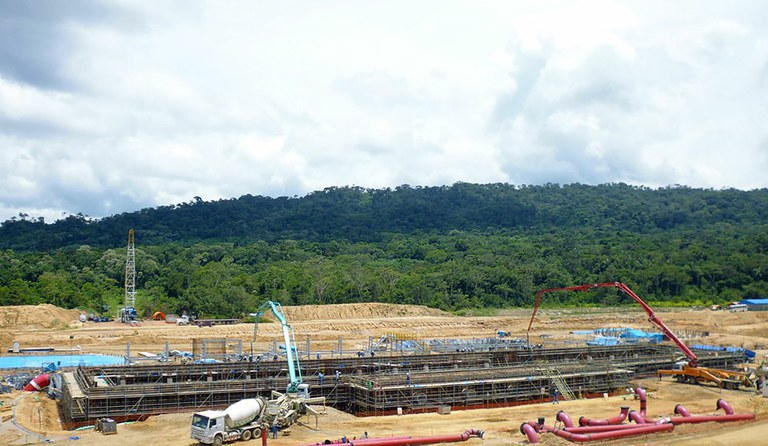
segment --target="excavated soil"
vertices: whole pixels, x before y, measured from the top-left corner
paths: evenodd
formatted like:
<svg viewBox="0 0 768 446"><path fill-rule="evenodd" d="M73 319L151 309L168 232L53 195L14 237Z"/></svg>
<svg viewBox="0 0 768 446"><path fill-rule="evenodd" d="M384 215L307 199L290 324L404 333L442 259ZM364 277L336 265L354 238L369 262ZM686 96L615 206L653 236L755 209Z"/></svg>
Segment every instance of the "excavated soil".
<svg viewBox="0 0 768 446"><path fill-rule="evenodd" d="M389 334L427 339L493 337L498 329L512 332L514 336L525 337L531 310L507 310L494 317L459 317L425 307L381 304L347 304L327 306L285 307L285 314L294 329L297 341L301 346L309 336L314 350L329 350L337 347L341 335L346 350L362 349L373 339ZM574 419L584 416L602 418L617 415L622 404L638 410L639 403L627 395L604 399L565 401L559 405L539 404L509 408L452 412L447 415L429 414L359 418L331 409L321 417L318 431L299 425L290 428L290 435L269 442L276 445L297 445L360 435L367 430L371 436L459 434L468 428L484 429L486 433L484 440L470 439L467 444L503 445L528 444L519 430L520 423L543 416L551 425L558 410L564 410ZM254 324L208 327L178 326L160 321L147 321L132 326L116 322L83 324L78 321L80 312L42 305L26 307L0 307L0 347L5 351L17 340L23 347L50 346L64 349L80 346L85 353L125 353L128 342L132 352L161 352L167 343L171 349L190 350L193 338L218 338L241 339L247 351L254 336ZM677 426L671 433L597 443L607 445L699 445L768 444L768 400L751 392L721 390L714 387L685 385L656 379L637 382L650 390L649 416L672 416L675 404L682 404L695 414L713 414L719 397L729 402L737 413L755 413L758 419L753 422ZM92 431L62 431L55 402L43 396L14 392L0 396L0 445L39 444L40 439L15 427L11 422L12 406L16 403L18 424L59 443L87 446L106 444L135 445L158 444L173 446L195 444L189 437L191 413L156 416L142 422L118 426L118 435L106 437ZM768 312L731 313L724 311L678 309L657 312L658 316L681 336L709 334L701 342L755 349L761 361L768 352ZM584 337L570 331L608 327L633 327L651 330L644 312L634 308L588 310L542 310L537 315L530 336L538 342L556 345L583 345ZM282 332L278 323L260 323L254 349L265 351ZM548 433L540 438L543 445L573 444Z"/></svg>

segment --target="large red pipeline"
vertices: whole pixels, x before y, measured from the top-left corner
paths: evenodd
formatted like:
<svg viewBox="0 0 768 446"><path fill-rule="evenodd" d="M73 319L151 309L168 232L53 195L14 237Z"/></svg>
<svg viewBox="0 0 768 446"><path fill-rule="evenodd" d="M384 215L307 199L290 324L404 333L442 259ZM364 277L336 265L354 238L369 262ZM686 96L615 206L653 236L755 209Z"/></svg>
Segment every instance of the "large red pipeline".
<svg viewBox="0 0 768 446"><path fill-rule="evenodd" d="M627 417L629 411L629 407L621 407L621 411L620 414L614 417L606 419L590 419L583 417L583 416L579 418L579 426L593 426L616 425L621 424Z"/></svg>
<svg viewBox="0 0 768 446"><path fill-rule="evenodd" d="M536 426L534 422L529 422L521 424L520 430L522 434L526 435L529 443L534 444L539 444L539 437L537 431Z"/></svg>
<svg viewBox="0 0 768 446"><path fill-rule="evenodd" d="M366 446L404 446L456 442L466 441L470 438L474 436L479 438L483 437L484 431L476 429L467 429L464 433L457 435L447 435L427 437L423 437L404 439L369 439L361 441L357 440L348 441L349 446L361 445Z"/></svg>
<svg viewBox="0 0 768 446"><path fill-rule="evenodd" d="M647 395L644 389L640 387L635 388L635 393L640 400L640 414L643 418L647 416Z"/></svg>
<svg viewBox="0 0 768 446"><path fill-rule="evenodd" d="M372 442L380 441L395 440L411 439L413 437L410 435L404 435L400 436L382 437L358 439L354 440L355 444L366 445Z"/></svg>
<svg viewBox="0 0 768 446"><path fill-rule="evenodd" d="M631 410L628 415L629 419L637 424L646 424L646 422L645 417L644 417L637 412L638 411Z"/></svg>
<svg viewBox="0 0 768 446"><path fill-rule="evenodd" d="M729 403L722 399L718 399L716 406L716 410L721 409L723 409L727 416L728 415L733 415L734 413L733 409L732 408Z"/></svg>
<svg viewBox="0 0 768 446"><path fill-rule="evenodd" d="M585 442L614 439L660 432L672 430L675 426L671 424L663 424L657 425L640 425L625 429L614 429L606 432L590 433L573 433L566 430L553 428L548 426L542 425L540 430L547 432L553 433L558 436L567 440L580 443Z"/></svg>
<svg viewBox="0 0 768 446"><path fill-rule="evenodd" d="M680 417L666 418L662 418L656 421L656 423L671 423L676 425L683 424L687 424L711 422L730 422L751 420L755 418L755 414L735 414L731 406L725 401L720 398L717 402L717 406L716 410L723 409L727 415L693 415L683 406L679 404L675 406L674 413L680 415ZM640 424L634 411L629 416L636 423ZM655 422L645 417L641 418L647 423Z"/></svg>
<svg viewBox="0 0 768 446"><path fill-rule="evenodd" d="M620 424L618 425L609 425L587 426L581 426L569 428L564 428L567 432L584 434L589 433L607 432L611 431L631 429L635 429L641 426L645 426L649 424L642 424L639 426L636 424Z"/></svg>
<svg viewBox="0 0 768 446"><path fill-rule="evenodd" d="M637 424L664 424L669 422L669 418L664 418L654 419L641 415L638 411L630 410L628 418Z"/></svg>
<svg viewBox="0 0 768 446"><path fill-rule="evenodd" d="M562 410L558 412L556 416L556 420L562 422L565 427L566 428L570 428L574 427L573 421L572 420L569 415L563 411Z"/></svg>
<svg viewBox="0 0 768 446"><path fill-rule="evenodd" d="M409 439L413 437L409 435L403 435L399 436L382 437L357 439L354 440L355 444L366 445L374 441L388 440L405 439ZM325 442L320 442L302 445L303 446L321 446L329 444L340 446L343 446L351 444L347 441L344 442L340 439L336 440L325 440Z"/></svg>
<svg viewBox="0 0 768 446"><path fill-rule="evenodd" d="M734 414L730 415L704 415L685 417L675 417L670 419L671 423L676 425L683 424L688 424L710 422L729 422L753 420L756 416L753 414Z"/></svg>
<svg viewBox="0 0 768 446"><path fill-rule="evenodd" d="M674 413L682 416L683 417L691 417L691 413L685 407L680 404L677 404L674 409Z"/></svg>

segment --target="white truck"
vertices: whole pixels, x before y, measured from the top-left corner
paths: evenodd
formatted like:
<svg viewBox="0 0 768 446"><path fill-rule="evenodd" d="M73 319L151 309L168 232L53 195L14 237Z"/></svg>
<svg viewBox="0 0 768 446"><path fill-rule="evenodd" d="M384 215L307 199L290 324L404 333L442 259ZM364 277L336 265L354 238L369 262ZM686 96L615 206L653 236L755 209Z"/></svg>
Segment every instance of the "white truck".
<svg viewBox="0 0 768 446"><path fill-rule="evenodd" d="M189 325L190 321L188 316L186 315L182 315L176 319L176 324L179 325Z"/></svg>
<svg viewBox="0 0 768 446"><path fill-rule="evenodd" d="M262 419L267 405L262 397L242 400L233 404L224 410L210 410L194 413L192 421L191 438L205 444L211 444L219 446L224 443L241 439L245 441L260 437L264 428Z"/></svg>

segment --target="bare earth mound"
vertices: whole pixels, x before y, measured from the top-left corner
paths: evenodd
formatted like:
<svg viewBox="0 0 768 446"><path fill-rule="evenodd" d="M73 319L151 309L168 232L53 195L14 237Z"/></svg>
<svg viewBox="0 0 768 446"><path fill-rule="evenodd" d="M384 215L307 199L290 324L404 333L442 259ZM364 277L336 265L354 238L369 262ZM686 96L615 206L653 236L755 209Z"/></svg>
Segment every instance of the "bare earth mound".
<svg viewBox="0 0 768 446"><path fill-rule="evenodd" d="M5 329L38 329L43 328L48 329L67 328L77 326L79 322L80 311L76 309L70 310L63 309L50 304L42 304L33 306L0 306L0 328Z"/></svg>
<svg viewBox="0 0 768 446"><path fill-rule="evenodd" d="M418 317L433 316L442 317L451 316L450 313L420 305L406 305L379 303L354 303L352 304L316 305L294 306L287 306L283 307L287 318L291 321L304 321L354 319L393 318L396 317Z"/></svg>

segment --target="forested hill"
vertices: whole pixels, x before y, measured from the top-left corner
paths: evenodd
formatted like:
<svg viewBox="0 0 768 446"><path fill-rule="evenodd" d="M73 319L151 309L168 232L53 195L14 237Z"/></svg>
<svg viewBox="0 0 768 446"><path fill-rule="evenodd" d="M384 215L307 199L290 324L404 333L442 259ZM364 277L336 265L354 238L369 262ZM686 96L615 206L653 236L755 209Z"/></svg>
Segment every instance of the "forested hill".
<svg viewBox="0 0 768 446"><path fill-rule="evenodd" d="M248 195L235 199L206 202L198 198L188 203L144 209L97 220L75 214L49 225L40 218L14 218L0 224L0 248L21 251L44 251L83 245L106 248L124 245L129 228L137 229L137 243L145 245L229 241L241 243L284 240L366 242L379 241L392 234L445 233L454 230L509 230L531 233L582 228L648 234L675 228L693 230L721 225L750 226L768 223L768 190L706 190L678 186L656 189L618 184L591 186L581 184L530 186L457 183L451 186L435 187L400 186L394 189L366 189L354 187L333 187L301 197L269 197Z"/></svg>
<svg viewBox="0 0 768 446"><path fill-rule="evenodd" d="M448 187L399 187L393 190L331 188L299 198L244 197L213 202L202 201L143 210L97 220L76 216L51 224L25 217L4 222L0 228L0 305L51 303L68 308L96 309L110 307L112 312L124 305L127 235L132 227L136 233L136 305L142 315L160 311L226 317L244 316L268 299L290 305L365 302L421 304L448 310L531 305L538 290L576 284L621 281L654 305L673 304L701 305L768 296L768 191L706 190L676 187L653 190L619 184L595 186L576 185L514 186L500 184L478 185L461 183ZM557 293L548 299L548 305L611 305L634 302L622 293L605 289L589 293Z"/></svg>

